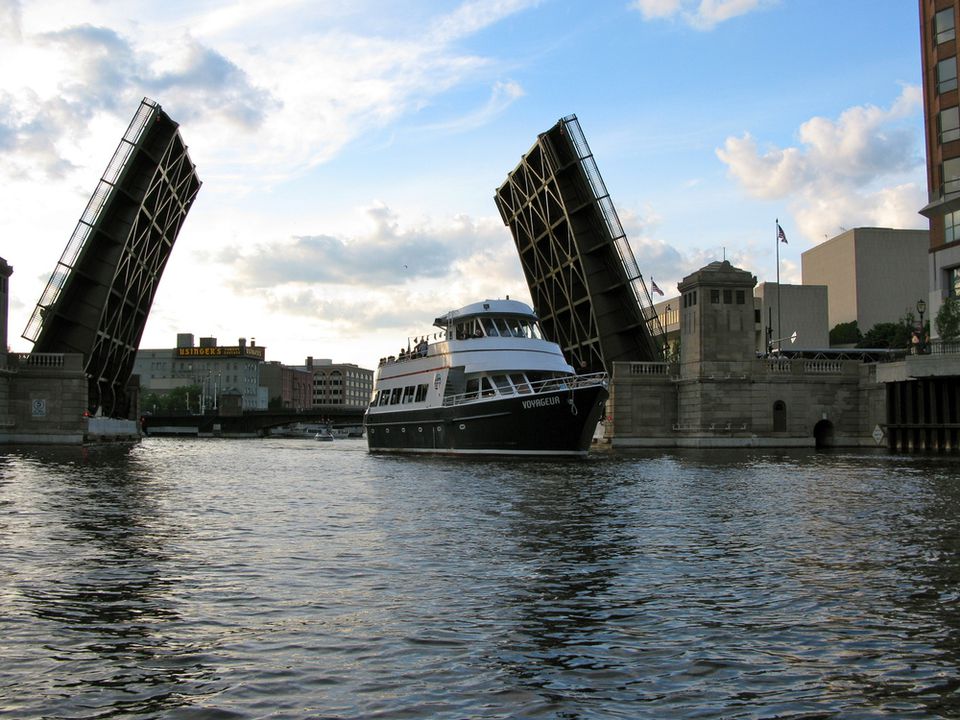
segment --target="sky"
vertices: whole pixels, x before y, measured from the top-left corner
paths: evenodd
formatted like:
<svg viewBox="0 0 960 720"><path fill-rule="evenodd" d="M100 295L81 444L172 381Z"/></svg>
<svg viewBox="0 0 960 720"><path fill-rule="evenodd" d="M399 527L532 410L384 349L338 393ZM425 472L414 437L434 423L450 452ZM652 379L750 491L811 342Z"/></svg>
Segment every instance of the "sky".
<svg viewBox="0 0 960 720"><path fill-rule="evenodd" d="M177 239L150 312L140 347L171 348L182 331L233 345L242 337L266 347L266 358L297 366L308 356L372 367L447 311L486 298L530 299L515 248L492 197L537 138L565 115L577 115L645 279L673 296L682 277L723 258L767 281L776 280L778 248L782 283L800 283L802 252L853 227L925 228L918 211L926 202L918 7L915 0L232 0L0 0L0 255L12 265L8 343L13 351L28 352L32 345L20 336L74 228L142 98L150 97L178 124L203 185ZM775 242L778 219L789 242Z"/></svg>

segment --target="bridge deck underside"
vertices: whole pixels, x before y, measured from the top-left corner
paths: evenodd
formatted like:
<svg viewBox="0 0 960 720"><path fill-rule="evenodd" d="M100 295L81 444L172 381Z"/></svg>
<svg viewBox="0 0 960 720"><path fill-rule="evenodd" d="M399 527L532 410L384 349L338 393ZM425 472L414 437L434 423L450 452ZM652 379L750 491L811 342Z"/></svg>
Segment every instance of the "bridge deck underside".
<svg viewBox="0 0 960 720"><path fill-rule="evenodd" d="M560 345L572 366L591 372L604 371L618 361L649 361L661 359L660 343L648 323L649 318L637 300L636 288L631 286L639 277L631 278L613 238L597 195L562 121L550 131L542 135L496 193L496 201L504 221L512 233L535 308L546 335Z"/></svg>
<svg viewBox="0 0 960 720"><path fill-rule="evenodd" d="M35 339L34 352L83 353L89 382L89 409L102 411L105 415L124 416L129 414L126 386L157 287L175 241L201 184L176 125L157 105L149 105L151 111L136 138L124 137L114 158L123 157L121 169L109 167L90 203L103 196L95 212L86 212L74 237L82 234L82 245L72 258L69 244L36 311L42 325ZM44 300L51 295L55 299L47 305Z"/></svg>

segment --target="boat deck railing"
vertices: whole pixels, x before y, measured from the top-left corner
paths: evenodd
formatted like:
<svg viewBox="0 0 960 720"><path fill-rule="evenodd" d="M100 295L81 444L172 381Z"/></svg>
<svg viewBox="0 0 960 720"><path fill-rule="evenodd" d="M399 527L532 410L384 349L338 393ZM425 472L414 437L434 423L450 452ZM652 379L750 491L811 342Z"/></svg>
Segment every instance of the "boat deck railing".
<svg viewBox="0 0 960 720"><path fill-rule="evenodd" d="M496 392L489 389L484 389L447 396L442 402L445 407L504 397L522 396L529 397L560 391L573 391L578 389L608 384L608 374L604 372L596 373L558 378L554 378L533 382L528 382L509 388L499 388Z"/></svg>

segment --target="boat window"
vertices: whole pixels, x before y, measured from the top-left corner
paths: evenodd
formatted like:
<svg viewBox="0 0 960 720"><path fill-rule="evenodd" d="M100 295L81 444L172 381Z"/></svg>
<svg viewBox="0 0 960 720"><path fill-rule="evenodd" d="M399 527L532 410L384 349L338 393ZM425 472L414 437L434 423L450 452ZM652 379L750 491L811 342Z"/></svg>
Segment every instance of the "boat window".
<svg viewBox="0 0 960 720"><path fill-rule="evenodd" d="M501 395L512 395L514 391L513 387L505 375L494 375L493 379Z"/></svg>
<svg viewBox="0 0 960 720"><path fill-rule="evenodd" d="M481 321L484 331L487 336L494 337L498 336L499 334L495 324L492 319L488 318L482 318Z"/></svg>
<svg viewBox="0 0 960 720"><path fill-rule="evenodd" d="M423 402L426 398L428 390L428 384L421 384L416 387L416 391L415 402Z"/></svg>
<svg viewBox="0 0 960 720"><path fill-rule="evenodd" d="M465 399L474 399L478 396L479 390L479 378L473 378L466 381Z"/></svg>
<svg viewBox="0 0 960 720"><path fill-rule="evenodd" d="M393 388L391 392L390 403L391 405L400 403L402 388Z"/></svg>
<svg viewBox="0 0 960 720"><path fill-rule="evenodd" d="M543 339L543 334L539 324L535 322L531 322L530 327L531 333L531 337L535 339Z"/></svg>
<svg viewBox="0 0 960 720"><path fill-rule="evenodd" d="M506 319L498 318L496 321L497 326L501 336L510 336L510 331Z"/></svg>
<svg viewBox="0 0 960 720"><path fill-rule="evenodd" d="M413 402L416 388L415 386L406 386L403 390L402 403L404 404Z"/></svg>
<svg viewBox="0 0 960 720"><path fill-rule="evenodd" d="M475 319L457 324L456 339L461 340L482 337L482 332L478 323Z"/></svg>
<svg viewBox="0 0 960 720"><path fill-rule="evenodd" d="M520 326L520 322L516 318L508 320L508 324L511 336L512 335L515 337L523 337L524 334Z"/></svg>
<svg viewBox="0 0 960 720"><path fill-rule="evenodd" d="M532 392L531 388L523 374L510 374L510 380L516 388L518 393L523 394L528 394Z"/></svg>
<svg viewBox="0 0 960 720"><path fill-rule="evenodd" d="M485 376L481 378L481 397L490 397L496 395L496 391L489 377Z"/></svg>

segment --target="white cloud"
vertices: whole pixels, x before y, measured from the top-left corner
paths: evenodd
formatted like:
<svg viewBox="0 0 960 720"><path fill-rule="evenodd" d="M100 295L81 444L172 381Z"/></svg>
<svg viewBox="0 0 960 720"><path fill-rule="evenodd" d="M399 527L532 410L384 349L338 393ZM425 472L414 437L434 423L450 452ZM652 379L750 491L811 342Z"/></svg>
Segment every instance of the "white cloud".
<svg viewBox="0 0 960 720"><path fill-rule="evenodd" d="M441 123L436 123L425 126L420 130L435 132L459 133L485 125L508 109L513 103L524 95L524 91L520 85L514 82L503 82L497 81L491 90L490 96L485 104L473 111L454 119Z"/></svg>
<svg viewBox="0 0 960 720"><path fill-rule="evenodd" d="M667 19L677 17L692 27L702 30L709 30L720 23L762 8L776 0L634 0L630 7L640 12L646 20Z"/></svg>
<svg viewBox="0 0 960 720"><path fill-rule="evenodd" d="M835 120L816 116L802 124L798 132L799 146L782 148L771 144L761 150L751 134L728 138L716 154L749 195L763 199L787 198L799 229L809 241L819 242L838 233L838 228L871 225L891 227L922 227L924 222L917 212L925 202L923 159L916 145L916 124L920 108L920 88L907 85L888 110L872 106L856 106L845 111Z"/></svg>
<svg viewBox="0 0 960 720"><path fill-rule="evenodd" d="M428 34L432 42L445 44L480 31L511 15L539 4L542 0L468 0L452 12L439 18L431 25Z"/></svg>
<svg viewBox="0 0 960 720"><path fill-rule="evenodd" d="M229 264L231 284L239 296L254 290L263 295L276 313L317 317L317 306L332 303L321 317L344 325L391 326L398 317L409 323L411 307L427 307L427 313L440 314L455 305L484 297L526 293L521 269L508 232L498 217L474 219L463 215L439 221L427 220L407 225L388 207L379 202L366 210L370 228L367 233L350 237L320 234L261 244L247 249L232 249L203 261Z"/></svg>
<svg viewBox="0 0 960 720"><path fill-rule="evenodd" d="M223 8L191 17L188 22L159 33L137 34L135 24L107 18L92 5L90 16L106 25L75 24L70 12L59 26L54 15L33 10L27 22L21 21L18 3L0 0L0 21L7 20L12 41L0 43L0 160L17 152L17 157L0 164L11 174L31 172L59 178L71 169L65 140L82 145L94 115L105 112L125 122L145 94L156 99L183 128L202 176L224 188L241 176L255 175L267 185L299 174L336 156L346 145L423 108L451 88L478 82L492 88L488 103L448 124L450 130L474 129L493 119L524 93L516 82L499 79L493 61L455 48L457 42L535 4L537 0L475 0L425 20L417 34L364 32L362 25L337 22L336 9L320 10L295 0L251 3L240 10ZM251 38L251 23L263 23L271 33L283 28L288 35ZM294 21L301 14L313 20L292 37L283 18ZM233 186L242 193L248 184Z"/></svg>
<svg viewBox="0 0 960 720"><path fill-rule="evenodd" d="M19 40L21 31L21 10L18 0L0 0L0 38L8 40Z"/></svg>

